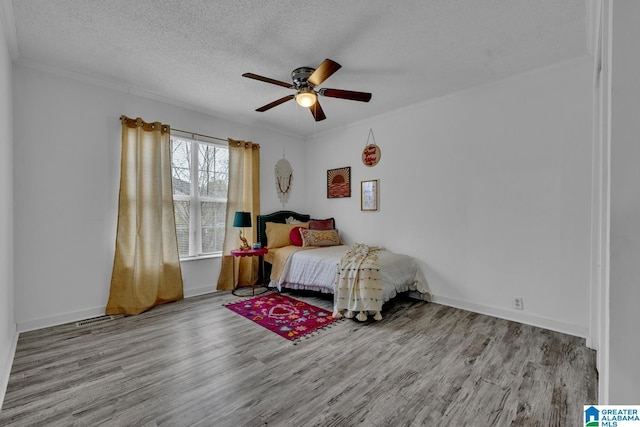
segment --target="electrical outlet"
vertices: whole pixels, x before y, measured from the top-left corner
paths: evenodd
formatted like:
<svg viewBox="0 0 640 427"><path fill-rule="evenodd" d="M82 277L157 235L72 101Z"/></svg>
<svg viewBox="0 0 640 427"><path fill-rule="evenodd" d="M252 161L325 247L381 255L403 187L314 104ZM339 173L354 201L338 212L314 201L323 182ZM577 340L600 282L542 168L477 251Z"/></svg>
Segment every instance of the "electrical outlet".
<svg viewBox="0 0 640 427"><path fill-rule="evenodd" d="M523 310L523 298L521 297L514 297L513 303L513 307L514 309Z"/></svg>

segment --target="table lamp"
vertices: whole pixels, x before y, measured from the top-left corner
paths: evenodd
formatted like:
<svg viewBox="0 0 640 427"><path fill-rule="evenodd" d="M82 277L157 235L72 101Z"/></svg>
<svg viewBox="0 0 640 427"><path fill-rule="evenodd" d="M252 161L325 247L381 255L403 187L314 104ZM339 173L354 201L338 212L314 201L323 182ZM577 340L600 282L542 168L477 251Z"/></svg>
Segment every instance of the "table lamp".
<svg viewBox="0 0 640 427"><path fill-rule="evenodd" d="M245 237L243 237L243 228L252 226L251 217L251 212L235 211L233 226L235 227L239 227L240 229L239 237L241 242L240 250L247 250L251 249Z"/></svg>

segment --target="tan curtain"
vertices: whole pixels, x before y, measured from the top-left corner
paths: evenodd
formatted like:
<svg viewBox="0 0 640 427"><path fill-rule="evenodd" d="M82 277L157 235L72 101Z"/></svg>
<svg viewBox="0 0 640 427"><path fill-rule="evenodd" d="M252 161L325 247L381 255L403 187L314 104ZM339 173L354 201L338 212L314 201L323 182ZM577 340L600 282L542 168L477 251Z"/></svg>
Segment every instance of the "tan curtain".
<svg viewBox="0 0 640 427"><path fill-rule="evenodd" d="M249 242L256 242L257 234L256 217L260 212L260 145L249 142L229 139L229 183L227 199L226 226L223 248L223 256L221 270L217 286L218 290L228 290L233 288L233 273L234 263L230 251L240 246L239 231L233 227L234 212L239 211L251 212L252 218L252 229L243 229ZM240 284L252 284L258 279L258 259L254 257L240 257L235 261L236 277Z"/></svg>
<svg viewBox="0 0 640 427"><path fill-rule="evenodd" d="M118 221L114 262L109 299L105 314L138 314L156 305L183 298L183 287L176 235L173 201L170 151L170 126L159 123L146 123L141 118L133 119L122 116L122 150Z"/></svg>

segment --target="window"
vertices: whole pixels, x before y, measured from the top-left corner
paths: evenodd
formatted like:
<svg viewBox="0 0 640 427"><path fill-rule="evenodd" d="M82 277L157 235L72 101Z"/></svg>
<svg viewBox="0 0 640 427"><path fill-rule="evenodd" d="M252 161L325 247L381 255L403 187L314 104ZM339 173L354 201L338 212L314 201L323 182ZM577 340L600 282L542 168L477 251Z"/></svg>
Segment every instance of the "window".
<svg viewBox="0 0 640 427"><path fill-rule="evenodd" d="M181 258L192 257L221 253L225 230L226 204L228 181L228 147L171 135L171 162L174 206L179 254Z"/></svg>

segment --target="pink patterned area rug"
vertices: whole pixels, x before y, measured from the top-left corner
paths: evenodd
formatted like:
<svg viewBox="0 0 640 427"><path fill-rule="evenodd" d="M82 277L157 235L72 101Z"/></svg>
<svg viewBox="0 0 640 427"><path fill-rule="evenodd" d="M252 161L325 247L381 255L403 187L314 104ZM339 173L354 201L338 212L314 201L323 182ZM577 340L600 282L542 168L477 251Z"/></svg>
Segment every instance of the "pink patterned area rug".
<svg viewBox="0 0 640 427"><path fill-rule="evenodd" d="M278 293L271 293L225 305L230 310L289 340L296 342L303 337L307 337L311 334L332 324L337 320L332 316L332 312L289 297Z"/></svg>

